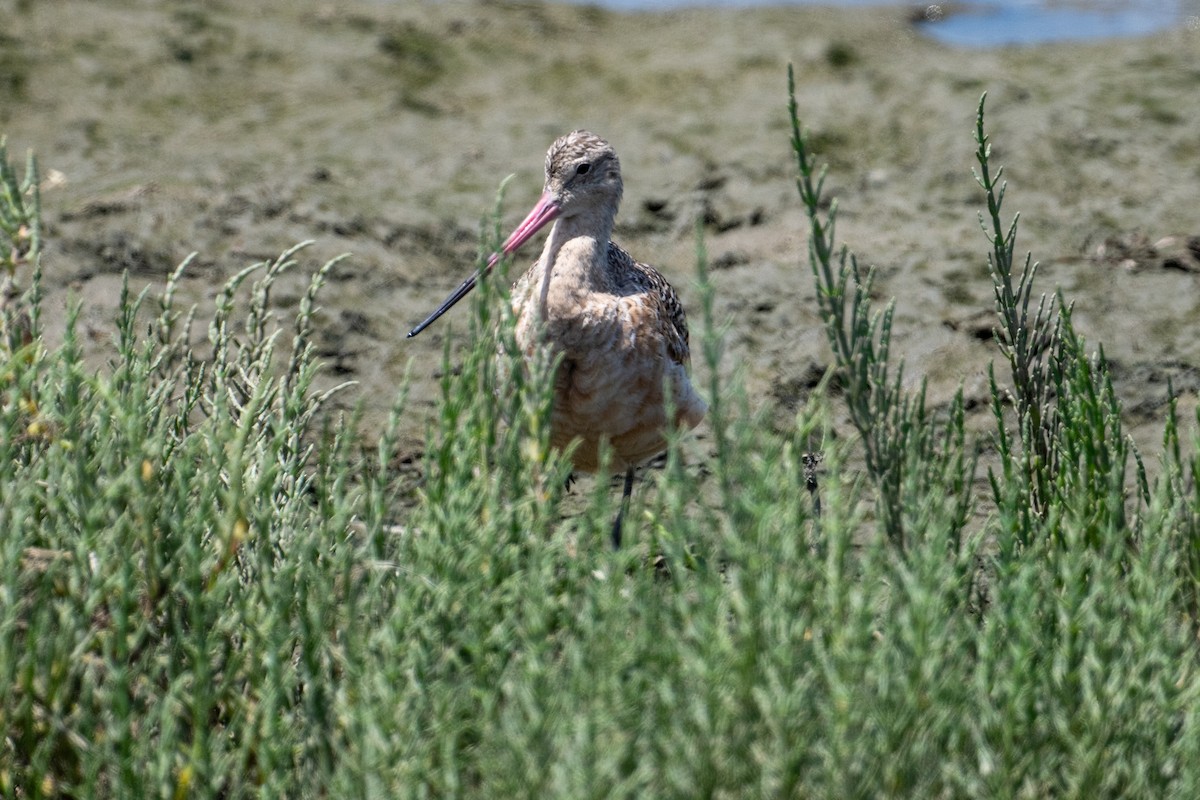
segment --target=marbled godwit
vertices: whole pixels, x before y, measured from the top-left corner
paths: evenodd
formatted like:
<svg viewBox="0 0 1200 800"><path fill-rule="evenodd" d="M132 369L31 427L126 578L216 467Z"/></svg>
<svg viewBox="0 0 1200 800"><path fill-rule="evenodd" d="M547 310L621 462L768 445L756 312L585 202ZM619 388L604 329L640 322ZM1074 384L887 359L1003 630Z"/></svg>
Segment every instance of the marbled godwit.
<svg viewBox="0 0 1200 800"><path fill-rule="evenodd" d="M624 492L612 534L614 546L620 545L622 519L629 501L636 466L665 450L665 433L670 423L690 429L701 421L707 408L691 384L687 372L690 356L686 318L675 291L657 270L634 259L610 239L623 188L618 157L606 140L580 129L557 139L546 154L544 189L540 200L503 244L501 253L493 254L483 272L489 272L502 257L514 253L542 227L555 221L541 255L513 286L512 297L518 346L527 354L544 345L563 357L555 375L551 422L551 445L561 448L578 439L572 462L579 471L597 472L602 441L611 444L611 469L625 469ZM469 292L478 280L478 274L470 276L426 319L409 332L408 338L418 334ZM664 391L666 384L675 407L674 420L667 420Z"/></svg>

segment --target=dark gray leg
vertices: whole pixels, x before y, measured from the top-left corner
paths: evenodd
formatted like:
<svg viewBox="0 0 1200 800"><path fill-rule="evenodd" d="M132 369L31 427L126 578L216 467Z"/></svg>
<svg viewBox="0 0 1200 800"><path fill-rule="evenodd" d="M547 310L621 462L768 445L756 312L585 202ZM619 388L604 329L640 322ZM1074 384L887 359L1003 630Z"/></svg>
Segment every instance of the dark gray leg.
<svg viewBox="0 0 1200 800"><path fill-rule="evenodd" d="M625 513L630 501L635 472L633 467L629 467L626 473L622 498L618 513L613 525L612 532L612 541L614 549L619 549L621 544L622 528L623 517Z"/></svg>

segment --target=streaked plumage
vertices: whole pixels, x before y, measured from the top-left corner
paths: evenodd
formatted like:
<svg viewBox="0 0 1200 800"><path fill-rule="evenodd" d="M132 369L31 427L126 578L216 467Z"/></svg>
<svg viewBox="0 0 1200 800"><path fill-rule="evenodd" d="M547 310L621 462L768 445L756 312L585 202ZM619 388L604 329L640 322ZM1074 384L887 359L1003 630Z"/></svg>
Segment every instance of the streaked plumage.
<svg viewBox="0 0 1200 800"><path fill-rule="evenodd" d="M627 470L626 497L634 467L665 450L665 431L672 425L689 429L700 423L707 407L692 386L687 373L690 357L686 318L675 291L656 269L636 261L610 239L623 188L618 158L608 142L587 131L575 131L557 139L547 153L543 197L503 245L503 255L511 254L548 222L555 221L540 257L514 284L512 296L517 343L527 354L544 345L563 355L555 379L551 442L559 448L579 439L573 458L577 470L597 471L602 440L611 442L614 468ZM473 275L408 336L416 335L474 287ZM676 411L674 421L667 420L663 385L668 384ZM620 542L620 516L614 528L614 542ZM496 253L489 262L488 270L502 257Z"/></svg>

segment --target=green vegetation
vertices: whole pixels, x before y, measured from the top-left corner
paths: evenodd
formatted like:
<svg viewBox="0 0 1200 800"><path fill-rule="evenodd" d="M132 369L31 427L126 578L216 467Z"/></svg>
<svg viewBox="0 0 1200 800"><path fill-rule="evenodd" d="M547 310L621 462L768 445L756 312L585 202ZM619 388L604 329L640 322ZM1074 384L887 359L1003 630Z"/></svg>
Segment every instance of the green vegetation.
<svg viewBox="0 0 1200 800"><path fill-rule="evenodd" d="M631 547L613 554L607 544L615 500L604 483L564 516L565 460L548 448L548 362L519 363L498 282L479 291L461 364L445 359L439 415L429 428L422 483L411 487L392 467L403 390L387 431L364 449L352 420L334 416L314 389L313 310L333 262L318 268L293 320L272 317L271 286L305 255L301 247L231 278L219 297L202 354L187 340L196 312L177 309L173 292L186 260L156 302L146 292L122 297L113 364L98 373L84 368L72 318L60 348L45 347L38 313L39 223L36 162L20 177L0 151L0 246L7 278L0 388L0 795L4 798L174 797L1188 797L1200 795L1200 695L1196 634L1200 617L1200 441L1183 442L1172 404L1154 481L1125 437L1103 354L1088 355L1063 298L1035 299L1035 264L1015 268L1017 222L1002 224L1003 182L990 159L981 100L976 138L1000 349L1009 375L991 375L995 430L979 444L964 433L962 399L932 410L891 354L891 307L873 308L870 275L834 238L838 204L830 203L792 101L792 142L811 235L809 253L840 397L817 393L783 436L764 422L736 385L708 384L713 452L703 494L674 441L663 468L639 494L627 523ZM723 344L700 247L697 354L715 368ZM832 403L844 403L858 438L829 435ZM989 450L986 489L975 482L980 448Z"/></svg>

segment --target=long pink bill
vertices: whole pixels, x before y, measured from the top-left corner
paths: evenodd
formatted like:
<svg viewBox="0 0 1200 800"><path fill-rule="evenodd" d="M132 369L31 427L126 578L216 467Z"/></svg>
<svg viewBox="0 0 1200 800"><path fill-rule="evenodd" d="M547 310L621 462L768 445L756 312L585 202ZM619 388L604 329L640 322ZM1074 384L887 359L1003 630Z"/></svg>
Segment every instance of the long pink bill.
<svg viewBox="0 0 1200 800"><path fill-rule="evenodd" d="M505 241L500 252L491 255L486 266L478 272L470 276L448 296L446 300L422 322L416 326L408 333L406 338L411 338L419 334L470 292L475 286L479 278L489 273L502 258L515 252L539 230L559 215L561 208L549 193L545 193L521 223Z"/></svg>

